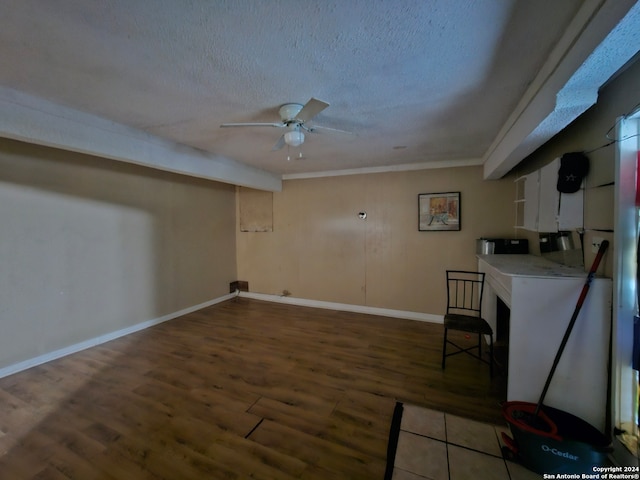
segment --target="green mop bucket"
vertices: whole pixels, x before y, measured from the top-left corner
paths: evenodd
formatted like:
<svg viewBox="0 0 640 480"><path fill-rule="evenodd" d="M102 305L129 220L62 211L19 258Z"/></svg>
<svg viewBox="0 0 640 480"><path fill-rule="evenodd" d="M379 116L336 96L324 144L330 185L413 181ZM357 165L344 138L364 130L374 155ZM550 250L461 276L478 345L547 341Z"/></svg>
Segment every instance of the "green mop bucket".
<svg viewBox="0 0 640 480"><path fill-rule="evenodd" d="M504 445L503 452L505 457L518 461L527 468L539 474L556 474L560 473L575 474L592 474L595 467L610 466L608 455L612 450L609 439L593 426L576 416L564 411L546 406L542 407L536 415L537 404L526 402L506 402L503 406L503 415L509 424L513 439L502 433Z"/></svg>

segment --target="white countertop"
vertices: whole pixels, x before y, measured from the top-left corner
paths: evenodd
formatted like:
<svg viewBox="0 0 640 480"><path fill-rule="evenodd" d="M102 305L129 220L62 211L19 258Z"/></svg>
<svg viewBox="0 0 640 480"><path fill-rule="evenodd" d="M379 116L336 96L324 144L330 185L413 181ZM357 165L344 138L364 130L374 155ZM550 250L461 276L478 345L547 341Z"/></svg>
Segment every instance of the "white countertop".
<svg viewBox="0 0 640 480"><path fill-rule="evenodd" d="M586 278L587 274L582 267L571 267L556 263L539 256L528 254L495 254L493 255L477 255L477 258L496 270L502 275L513 276L544 277L579 277Z"/></svg>

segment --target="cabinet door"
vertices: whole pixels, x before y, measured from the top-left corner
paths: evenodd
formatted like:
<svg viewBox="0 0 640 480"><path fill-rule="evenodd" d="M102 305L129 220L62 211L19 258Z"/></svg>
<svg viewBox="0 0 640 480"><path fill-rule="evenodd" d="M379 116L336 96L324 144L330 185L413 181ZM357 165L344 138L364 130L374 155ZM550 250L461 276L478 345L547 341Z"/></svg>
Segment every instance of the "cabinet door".
<svg viewBox="0 0 640 480"><path fill-rule="evenodd" d="M539 207L537 232L558 232L559 193L557 189L557 183L560 160L558 158L540 169Z"/></svg>
<svg viewBox="0 0 640 480"><path fill-rule="evenodd" d="M524 180L523 219L521 227L533 231L551 233L561 230L571 230L583 227L584 194L582 189L572 194L560 194L557 189L557 179L561 160L557 158L550 163L538 170L521 178ZM516 203L521 203L517 198Z"/></svg>
<svg viewBox="0 0 640 480"><path fill-rule="evenodd" d="M524 209L523 228L533 231L537 230L538 218L539 186L539 170L526 176L524 182Z"/></svg>
<svg viewBox="0 0 640 480"><path fill-rule="evenodd" d="M563 192L560 196L560 206L558 218L558 228L561 230L569 230L583 228L584 195L584 190L582 188L577 192L568 194Z"/></svg>

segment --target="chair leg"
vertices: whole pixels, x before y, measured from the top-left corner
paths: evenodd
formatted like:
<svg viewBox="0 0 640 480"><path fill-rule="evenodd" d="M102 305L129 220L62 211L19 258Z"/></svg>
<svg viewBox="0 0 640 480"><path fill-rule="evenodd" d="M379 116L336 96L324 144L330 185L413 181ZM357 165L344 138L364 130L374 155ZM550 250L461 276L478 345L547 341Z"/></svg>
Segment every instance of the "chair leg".
<svg viewBox="0 0 640 480"><path fill-rule="evenodd" d="M447 335L448 329L446 328L445 327L444 332L443 348L442 359L442 365L441 367L443 371L445 369L446 349L447 339Z"/></svg>
<svg viewBox="0 0 640 480"><path fill-rule="evenodd" d="M478 332L478 354L477 358L486 363L489 363L490 373L490 377L493 378L494 354L493 335L489 335L489 361L483 360L482 357L482 338L483 334ZM448 329L446 327L444 330L443 342L442 355L442 363L441 367L443 371L445 369L446 355L446 350ZM463 353L461 350L460 352L455 352L456 353ZM472 354L474 357L476 356Z"/></svg>

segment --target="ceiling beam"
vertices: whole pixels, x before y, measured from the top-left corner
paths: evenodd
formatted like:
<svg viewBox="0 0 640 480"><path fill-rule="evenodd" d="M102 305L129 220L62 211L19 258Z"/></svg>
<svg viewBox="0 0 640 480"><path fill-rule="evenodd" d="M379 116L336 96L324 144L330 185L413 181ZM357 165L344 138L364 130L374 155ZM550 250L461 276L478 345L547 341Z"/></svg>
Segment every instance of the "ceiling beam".
<svg viewBox="0 0 640 480"><path fill-rule="evenodd" d="M597 102L599 88L640 50L640 5L634 0L586 0L580 10L517 106L484 156L484 179L500 179L519 163Z"/></svg>
<svg viewBox="0 0 640 480"><path fill-rule="evenodd" d="M30 143L107 158L180 174L269 191L282 191L282 181L279 176L241 163L225 157L214 155L198 149L159 138L142 131L92 115L52 103L11 89L0 87L0 136Z"/></svg>

